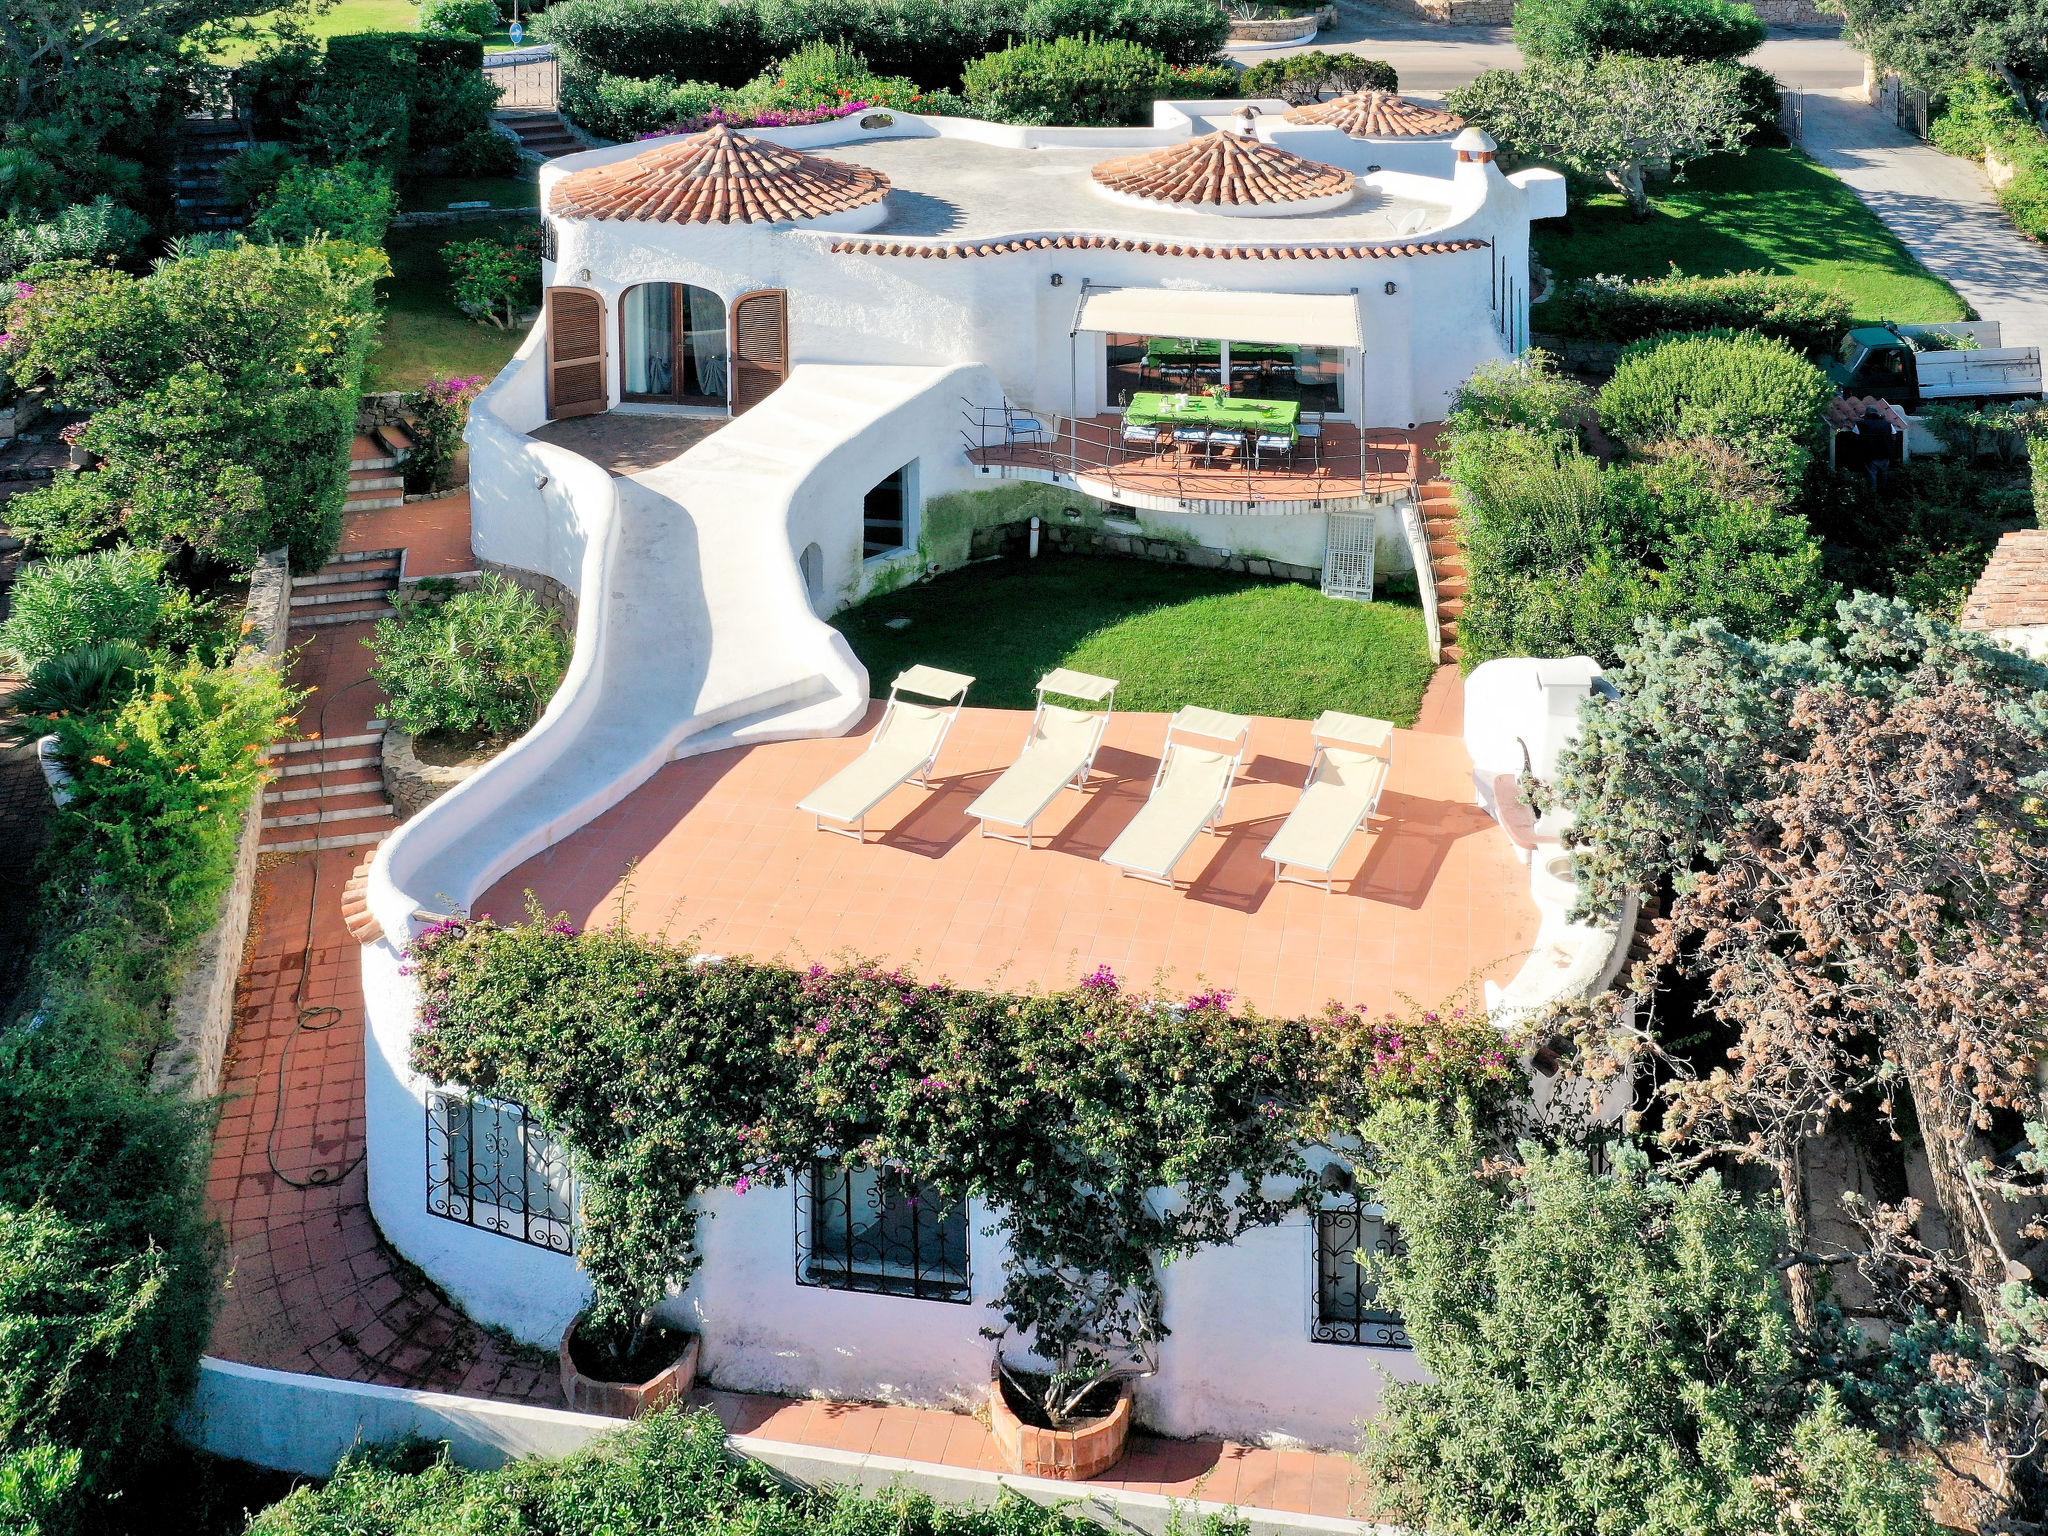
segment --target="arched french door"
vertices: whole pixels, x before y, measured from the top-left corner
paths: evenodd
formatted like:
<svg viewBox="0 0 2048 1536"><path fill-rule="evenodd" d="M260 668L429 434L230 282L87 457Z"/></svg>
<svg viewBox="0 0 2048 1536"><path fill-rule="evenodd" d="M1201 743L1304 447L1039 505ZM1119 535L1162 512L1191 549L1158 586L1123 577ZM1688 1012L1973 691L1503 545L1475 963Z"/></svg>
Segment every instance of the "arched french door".
<svg viewBox="0 0 2048 1536"><path fill-rule="evenodd" d="M725 304L716 293L686 283L650 282L631 287L622 294L619 308L620 334L621 399L630 400L724 407L729 402L731 374Z"/></svg>

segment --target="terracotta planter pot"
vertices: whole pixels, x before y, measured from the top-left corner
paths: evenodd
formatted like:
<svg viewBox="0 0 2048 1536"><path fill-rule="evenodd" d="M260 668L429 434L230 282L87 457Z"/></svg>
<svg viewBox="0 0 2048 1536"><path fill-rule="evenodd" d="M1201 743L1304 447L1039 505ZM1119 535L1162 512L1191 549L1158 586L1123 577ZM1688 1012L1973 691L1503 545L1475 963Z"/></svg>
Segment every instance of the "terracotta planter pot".
<svg viewBox="0 0 2048 1536"><path fill-rule="evenodd" d="M992 1372L988 1394L991 1433L1009 1468L1021 1474L1065 1481L1079 1481L1097 1477L1115 1465L1125 1452L1131 1426L1132 1400L1128 1383L1121 1388L1114 1410L1101 1419L1066 1430L1041 1429L1024 1423L1008 1404L999 1365Z"/></svg>
<svg viewBox="0 0 2048 1536"><path fill-rule="evenodd" d="M677 1400L693 1386L699 1355L699 1337L691 1333L680 1357L649 1380L637 1383L609 1381L583 1374L574 1361L570 1344L583 1320L580 1314L563 1336L559 1349L560 1376L567 1406L574 1411L628 1420L648 1415Z"/></svg>

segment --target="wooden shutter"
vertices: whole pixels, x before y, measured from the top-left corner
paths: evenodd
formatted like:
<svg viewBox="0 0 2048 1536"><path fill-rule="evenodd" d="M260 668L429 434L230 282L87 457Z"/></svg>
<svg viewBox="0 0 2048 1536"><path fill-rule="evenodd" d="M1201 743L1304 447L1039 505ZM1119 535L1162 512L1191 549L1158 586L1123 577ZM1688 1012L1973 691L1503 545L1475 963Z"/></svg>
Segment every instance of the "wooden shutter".
<svg viewBox="0 0 2048 1536"><path fill-rule="evenodd" d="M547 293L547 372L549 415L554 419L601 413L609 407L603 301L597 294L578 288L550 288Z"/></svg>
<svg viewBox="0 0 2048 1536"><path fill-rule="evenodd" d="M782 382L789 372L786 296L783 290L764 290L740 296L732 305L732 411L736 416L760 402Z"/></svg>

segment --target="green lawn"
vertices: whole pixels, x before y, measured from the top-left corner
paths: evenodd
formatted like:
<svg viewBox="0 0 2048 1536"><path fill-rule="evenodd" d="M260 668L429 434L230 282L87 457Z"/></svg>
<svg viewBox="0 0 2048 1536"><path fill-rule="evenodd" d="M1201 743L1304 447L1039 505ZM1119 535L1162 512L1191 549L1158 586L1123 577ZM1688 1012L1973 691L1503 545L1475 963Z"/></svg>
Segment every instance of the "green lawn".
<svg viewBox="0 0 2048 1536"><path fill-rule="evenodd" d="M493 176L442 176L415 178L401 183L400 198L402 211L442 211L459 202L484 202L500 208L534 207L538 205L538 184L536 171L530 168L525 175Z"/></svg>
<svg viewBox="0 0 2048 1536"><path fill-rule="evenodd" d="M1921 322L1968 318L1968 309L1946 282L1928 272L1840 179L1797 150L1774 148L1698 161L1679 181L1660 188L1649 220L1631 222L1619 194L1606 191L1575 202L1569 220L1537 223L1532 234L1540 257L1560 281L1597 274L1649 277L1664 275L1674 262L1686 273L1709 276L1753 269L1796 276L1848 293L1859 321ZM1540 307L1533 323L1544 326Z"/></svg>
<svg viewBox="0 0 2048 1536"><path fill-rule="evenodd" d="M1167 712L1187 704L1276 717L1311 718L1331 707L1412 725L1431 672L1423 616L1413 598L1362 603L1335 601L1303 586L1112 558L1047 558L977 565L926 584L869 600L833 620L867 668L878 696L908 664L923 662L975 675L970 705L1029 709L1037 677L1060 664L1120 679L1117 708ZM910 624L891 630L887 622L901 617Z"/></svg>
<svg viewBox="0 0 2048 1536"><path fill-rule="evenodd" d="M394 275L379 287L386 319L378 348L371 361L368 388L375 391L417 388L439 374L495 374L509 360L524 335L521 330L499 330L473 322L456 310L447 297L447 275L439 250L449 240L511 234L531 227L531 219L482 220L455 226L394 229L385 240Z"/></svg>
<svg viewBox="0 0 2048 1536"><path fill-rule="evenodd" d="M306 22L305 29L312 37L322 40L338 35L375 31L416 31L419 23L419 7L415 0L339 0L335 4ZM502 52L512 47L507 30L502 28L484 39L485 52ZM221 62L236 62L257 50L255 43L244 43L221 50ZM260 29L268 18L259 16L255 21Z"/></svg>

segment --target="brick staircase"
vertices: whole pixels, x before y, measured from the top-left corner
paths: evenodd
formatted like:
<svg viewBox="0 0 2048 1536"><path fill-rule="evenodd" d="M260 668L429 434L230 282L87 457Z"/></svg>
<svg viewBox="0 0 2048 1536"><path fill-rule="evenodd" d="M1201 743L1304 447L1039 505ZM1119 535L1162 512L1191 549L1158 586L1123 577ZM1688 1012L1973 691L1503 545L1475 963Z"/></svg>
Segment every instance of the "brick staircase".
<svg viewBox="0 0 2048 1536"><path fill-rule="evenodd" d="M372 718L362 731L273 745L277 774L265 793L261 853L296 853L376 844L399 823L385 792L381 773L385 721ZM392 612L391 598L399 582L401 549L347 552L316 573L294 578L290 617L294 640L304 640L306 630L370 622Z"/></svg>
<svg viewBox="0 0 2048 1536"><path fill-rule="evenodd" d="M545 161L590 147L574 133L560 113L540 108L514 108L502 110L495 114L497 121L509 129L518 140L523 152Z"/></svg>
<svg viewBox="0 0 2048 1536"><path fill-rule="evenodd" d="M247 218L227 194L222 173L227 163L252 144L239 120L195 113L180 120L176 135L172 171L173 192L179 225L188 230L215 230L240 227Z"/></svg>
<svg viewBox="0 0 2048 1536"><path fill-rule="evenodd" d="M410 455L412 440L403 429L395 426L380 426L367 435L359 435L354 441L350 468L348 497L342 510L347 513L397 506L404 502L403 464Z"/></svg>
<svg viewBox="0 0 2048 1536"><path fill-rule="evenodd" d="M1469 590L1469 574L1458 533L1458 509L1453 489L1448 481L1439 478L1426 481L1420 489L1420 509L1428 544L1437 597L1437 607L1443 662L1456 663L1462 658L1462 649L1458 643L1459 622Z"/></svg>

